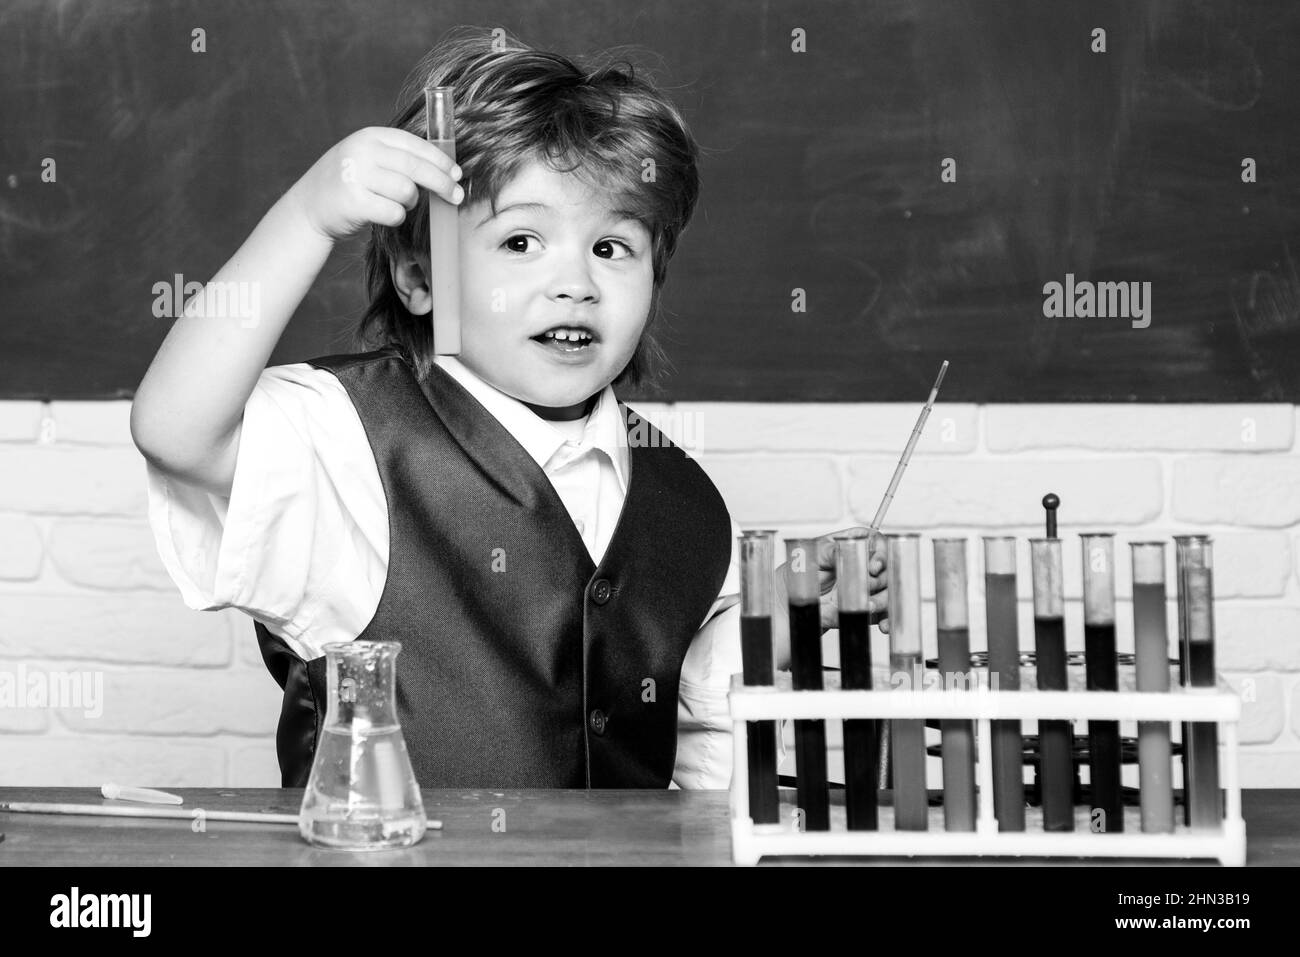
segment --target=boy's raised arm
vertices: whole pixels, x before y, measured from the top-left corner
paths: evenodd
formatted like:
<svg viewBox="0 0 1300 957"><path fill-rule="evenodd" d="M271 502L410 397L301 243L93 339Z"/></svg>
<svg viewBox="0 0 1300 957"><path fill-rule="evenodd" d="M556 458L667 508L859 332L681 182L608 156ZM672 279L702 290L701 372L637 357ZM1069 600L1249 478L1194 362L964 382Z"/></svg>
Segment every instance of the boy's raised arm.
<svg viewBox="0 0 1300 957"><path fill-rule="evenodd" d="M219 494L229 495L244 407L283 330L326 261L334 243L311 227L292 188L270 209L237 252L186 307L185 314L175 321L137 390L131 413L131 432L138 449L156 468L188 478ZM211 308L224 301L225 308Z"/></svg>
<svg viewBox="0 0 1300 957"><path fill-rule="evenodd" d="M374 223L395 227L422 199L422 186L457 204L464 195L453 174L453 161L434 145L405 131L372 126L352 134L327 151L270 209L233 257L187 305L183 317L175 321L137 390L131 413L131 431L136 446L155 467L229 496L244 408L282 332L328 258L334 242Z"/></svg>

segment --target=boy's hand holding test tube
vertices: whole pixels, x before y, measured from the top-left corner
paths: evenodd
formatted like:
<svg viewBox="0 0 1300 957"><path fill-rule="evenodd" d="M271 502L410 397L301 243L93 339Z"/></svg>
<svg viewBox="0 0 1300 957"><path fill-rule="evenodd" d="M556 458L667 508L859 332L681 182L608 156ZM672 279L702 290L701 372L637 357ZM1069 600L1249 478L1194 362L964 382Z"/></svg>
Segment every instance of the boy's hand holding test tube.
<svg viewBox="0 0 1300 957"><path fill-rule="evenodd" d="M401 129L369 126L348 136L326 152L290 190L307 222L329 241L343 239L372 224L398 226L422 200L421 187L430 190L450 204L460 204L465 192L458 182L461 171L452 158L434 144Z"/></svg>
<svg viewBox="0 0 1300 957"><path fill-rule="evenodd" d="M835 587L835 537L845 535L867 535L870 530L865 527L853 527L827 534L817 538L817 561L819 569L820 593L820 618L823 631L838 627L838 597ZM883 633L888 633L889 627L887 616L888 600L885 538L877 533L872 543L872 557L869 567L870 573L871 614ZM789 620L785 613L773 615L773 635L775 650L775 665L778 670L790 670ZM784 610L788 602L785 571L788 560L775 572L773 608Z"/></svg>
<svg viewBox="0 0 1300 957"><path fill-rule="evenodd" d="M465 198L457 165L444 151L421 137L397 128L369 127L350 134L325 152L270 210L243 245L208 284L248 283L259 289L259 314L252 328L240 327L203 311L204 295L195 296L186 307L186 320L175 323L141 383L132 406L131 429L137 447L155 467L225 497L230 497L245 405L278 340L327 259L334 243L372 225L397 226L422 202L422 189L437 195L435 202L458 206ZM419 261L428 279L430 262L421 256Z"/></svg>

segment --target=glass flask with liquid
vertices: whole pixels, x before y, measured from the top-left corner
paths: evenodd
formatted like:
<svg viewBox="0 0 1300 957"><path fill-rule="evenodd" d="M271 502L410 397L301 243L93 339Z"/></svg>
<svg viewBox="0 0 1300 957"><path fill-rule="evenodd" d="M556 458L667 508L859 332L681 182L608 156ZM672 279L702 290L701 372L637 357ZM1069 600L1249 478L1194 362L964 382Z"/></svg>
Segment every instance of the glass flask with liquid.
<svg viewBox="0 0 1300 957"><path fill-rule="evenodd" d="M350 641L326 644L329 709L316 751L300 814L299 829L304 839L315 846L352 850L373 850L404 847L418 843L426 829L426 816L395 709L395 662L402 645L395 642Z"/></svg>

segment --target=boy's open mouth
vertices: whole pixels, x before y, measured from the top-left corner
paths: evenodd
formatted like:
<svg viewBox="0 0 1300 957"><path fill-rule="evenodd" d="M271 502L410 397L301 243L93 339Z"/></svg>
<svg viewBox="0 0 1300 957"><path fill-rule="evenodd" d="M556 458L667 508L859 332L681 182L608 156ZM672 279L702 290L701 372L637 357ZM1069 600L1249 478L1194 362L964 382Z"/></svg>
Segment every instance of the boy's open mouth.
<svg viewBox="0 0 1300 957"><path fill-rule="evenodd" d="M576 353L592 348L597 341L593 331L582 326L559 326L531 338L547 349L559 353Z"/></svg>

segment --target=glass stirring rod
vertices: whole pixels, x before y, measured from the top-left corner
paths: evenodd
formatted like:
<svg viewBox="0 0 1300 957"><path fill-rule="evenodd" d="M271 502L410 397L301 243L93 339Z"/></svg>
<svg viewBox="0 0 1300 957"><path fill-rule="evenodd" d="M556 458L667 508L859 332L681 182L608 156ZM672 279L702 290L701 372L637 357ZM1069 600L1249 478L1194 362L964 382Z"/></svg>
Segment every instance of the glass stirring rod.
<svg viewBox="0 0 1300 957"><path fill-rule="evenodd" d="M921 436L925 424L936 400L940 387L949 365L949 360L944 360L927 400L920 414L895 470L882 500L868 530L869 552L874 552L874 540L880 533L880 527L889 506L892 501L911 456Z"/></svg>

